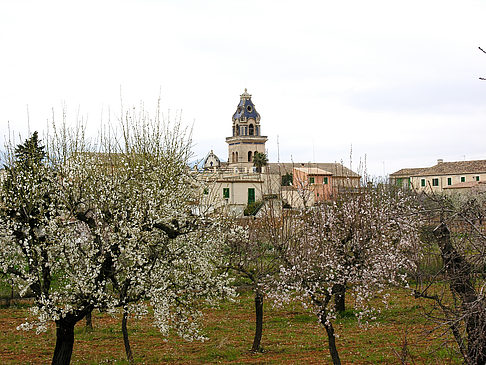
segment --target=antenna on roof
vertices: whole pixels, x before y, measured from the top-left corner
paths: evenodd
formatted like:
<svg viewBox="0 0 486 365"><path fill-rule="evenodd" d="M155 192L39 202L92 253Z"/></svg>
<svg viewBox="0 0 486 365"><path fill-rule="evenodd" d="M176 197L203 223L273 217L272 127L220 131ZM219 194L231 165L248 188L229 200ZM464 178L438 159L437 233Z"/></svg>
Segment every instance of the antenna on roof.
<svg viewBox="0 0 486 365"><path fill-rule="evenodd" d="M313 152L313 161L314 165L316 163L315 156L315 147L314 140L312 140Z"/></svg>
<svg viewBox="0 0 486 365"><path fill-rule="evenodd" d="M277 134L277 163L280 163L279 156L279 137Z"/></svg>
<svg viewBox="0 0 486 365"><path fill-rule="evenodd" d="M30 131L30 120L29 107L27 103L26 107L27 115L27 122L28 130L28 134L29 136L31 132Z"/></svg>
<svg viewBox="0 0 486 365"><path fill-rule="evenodd" d="M350 148L350 170L352 170L352 159L353 147L351 143Z"/></svg>

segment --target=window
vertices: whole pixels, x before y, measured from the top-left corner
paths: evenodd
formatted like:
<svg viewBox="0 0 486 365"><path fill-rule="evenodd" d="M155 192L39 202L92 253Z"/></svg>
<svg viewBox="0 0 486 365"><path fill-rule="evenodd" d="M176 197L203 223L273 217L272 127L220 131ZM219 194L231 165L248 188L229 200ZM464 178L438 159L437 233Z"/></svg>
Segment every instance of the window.
<svg viewBox="0 0 486 365"><path fill-rule="evenodd" d="M205 195L209 194L209 192L208 188L204 188L203 192Z"/></svg>
<svg viewBox="0 0 486 365"><path fill-rule="evenodd" d="M461 176L460 180L461 182L465 182L466 179L465 176Z"/></svg>
<svg viewBox="0 0 486 365"><path fill-rule="evenodd" d="M309 180L310 184L314 184L315 182L315 178L314 177L310 177Z"/></svg>
<svg viewBox="0 0 486 365"><path fill-rule="evenodd" d="M248 204L254 203L255 201L255 189L253 188L248 188Z"/></svg>
<svg viewBox="0 0 486 365"><path fill-rule="evenodd" d="M329 184L328 183L328 177L324 177L324 181L323 179L325 185Z"/></svg>
<svg viewBox="0 0 486 365"><path fill-rule="evenodd" d="M475 176L475 181L479 181L480 180L480 176Z"/></svg>
<svg viewBox="0 0 486 365"><path fill-rule="evenodd" d="M225 199L229 199L229 188L223 188L223 196Z"/></svg>
<svg viewBox="0 0 486 365"><path fill-rule="evenodd" d="M425 179L421 179L421 187L425 187L426 185L426 180Z"/></svg>
<svg viewBox="0 0 486 365"><path fill-rule="evenodd" d="M447 185L452 185L452 179L453 178L449 177L447 179Z"/></svg>
<svg viewBox="0 0 486 365"><path fill-rule="evenodd" d="M293 182L293 174L289 173L286 173L286 174L282 176L281 181L281 185L284 186L291 186Z"/></svg>
<svg viewBox="0 0 486 365"><path fill-rule="evenodd" d="M437 178L433 178L432 181L432 186L439 186L439 179Z"/></svg>

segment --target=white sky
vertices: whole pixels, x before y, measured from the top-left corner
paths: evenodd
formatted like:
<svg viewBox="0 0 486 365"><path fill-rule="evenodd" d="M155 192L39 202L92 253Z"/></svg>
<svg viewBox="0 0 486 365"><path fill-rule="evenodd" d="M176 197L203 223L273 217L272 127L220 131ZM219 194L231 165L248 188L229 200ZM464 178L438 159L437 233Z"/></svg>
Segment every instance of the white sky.
<svg viewBox="0 0 486 365"><path fill-rule="evenodd" d="M287 1L251 0L190 1L183 0L49 1L0 0L0 143L10 129L27 137L27 105L31 130L45 130L53 108L57 119L66 104L68 121L75 122L78 111L94 130L111 109L112 119L119 116L121 91L125 107L144 101L147 109L154 110L157 99L161 95L163 111L170 110L171 119L182 109L182 121L193 125L194 153L202 159L211 148L222 159L228 158L225 138L231 134L231 119L244 87L248 89L261 116L262 133L270 138L267 144L270 161L277 161L277 135L280 148L280 161L327 162L342 161L349 167L352 145L354 170L366 154L368 174L384 175L405 167L432 166L439 157L449 161L468 159L486 159L486 82L477 79L486 76L486 55L477 50L479 45L486 49L486 1L408 0Z"/></svg>

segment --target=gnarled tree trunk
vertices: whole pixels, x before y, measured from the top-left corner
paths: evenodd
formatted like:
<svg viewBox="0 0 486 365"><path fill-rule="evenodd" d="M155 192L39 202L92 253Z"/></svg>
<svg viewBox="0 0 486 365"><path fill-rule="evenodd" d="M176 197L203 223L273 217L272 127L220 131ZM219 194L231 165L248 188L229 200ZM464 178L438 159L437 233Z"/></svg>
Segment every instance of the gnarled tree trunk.
<svg viewBox="0 0 486 365"><path fill-rule="evenodd" d="M255 296L255 300L254 298L255 304L256 326L254 339L251 351L253 352L257 352L261 351L261 343L263 324L263 304L264 298L263 294L256 290Z"/></svg>
<svg viewBox="0 0 486 365"><path fill-rule="evenodd" d="M72 316L68 316L65 318L63 318L56 321L56 343L53 357L52 361L52 365L66 365L70 364L73 349L74 341L74 327L77 321Z"/></svg>
<svg viewBox="0 0 486 365"><path fill-rule="evenodd" d="M93 330L92 319L92 310L91 310L87 312L86 317L86 329L89 330Z"/></svg>
<svg viewBox="0 0 486 365"><path fill-rule="evenodd" d="M129 364L134 364L133 354L132 353L129 340L127 326L128 313L124 310L122 320L122 331L125 349L127 357Z"/></svg>
<svg viewBox="0 0 486 365"><path fill-rule="evenodd" d="M436 237L449 282L451 292L460 298L463 316L466 325L467 345L467 358L465 359L468 364L486 364L486 316L484 313L484 303L480 303L481 300L478 296L473 284L472 271L470 264L464 256L456 250L451 240L450 232L446 224L443 221L434 231L434 236Z"/></svg>
<svg viewBox="0 0 486 365"><path fill-rule="evenodd" d="M336 345L334 329L331 322L327 320L326 310L322 310L319 316L319 320L326 330L328 338L328 341L329 349L333 365L341 365L340 357L339 356Z"/></svg>
<svg viewBox="0 0 486 365"><path fill-rule="evenodd" d="M344 284L335 284L332 291L334 295L334 297L335 309L337 313L341 313L345 311L346 307L345 308L345 303L346 285Z"/></svg>

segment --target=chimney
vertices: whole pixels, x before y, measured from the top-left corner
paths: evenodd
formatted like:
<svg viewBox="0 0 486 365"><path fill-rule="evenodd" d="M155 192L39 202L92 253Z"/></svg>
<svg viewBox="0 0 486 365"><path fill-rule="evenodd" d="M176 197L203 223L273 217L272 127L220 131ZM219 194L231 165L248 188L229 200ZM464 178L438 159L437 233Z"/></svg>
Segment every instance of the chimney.
<svg viewBox="0 0 486 365"><path fill-rule="evenodd" d="M437 164L441 164L445 161L442 159L438 159L437 162Z"/></svg>

